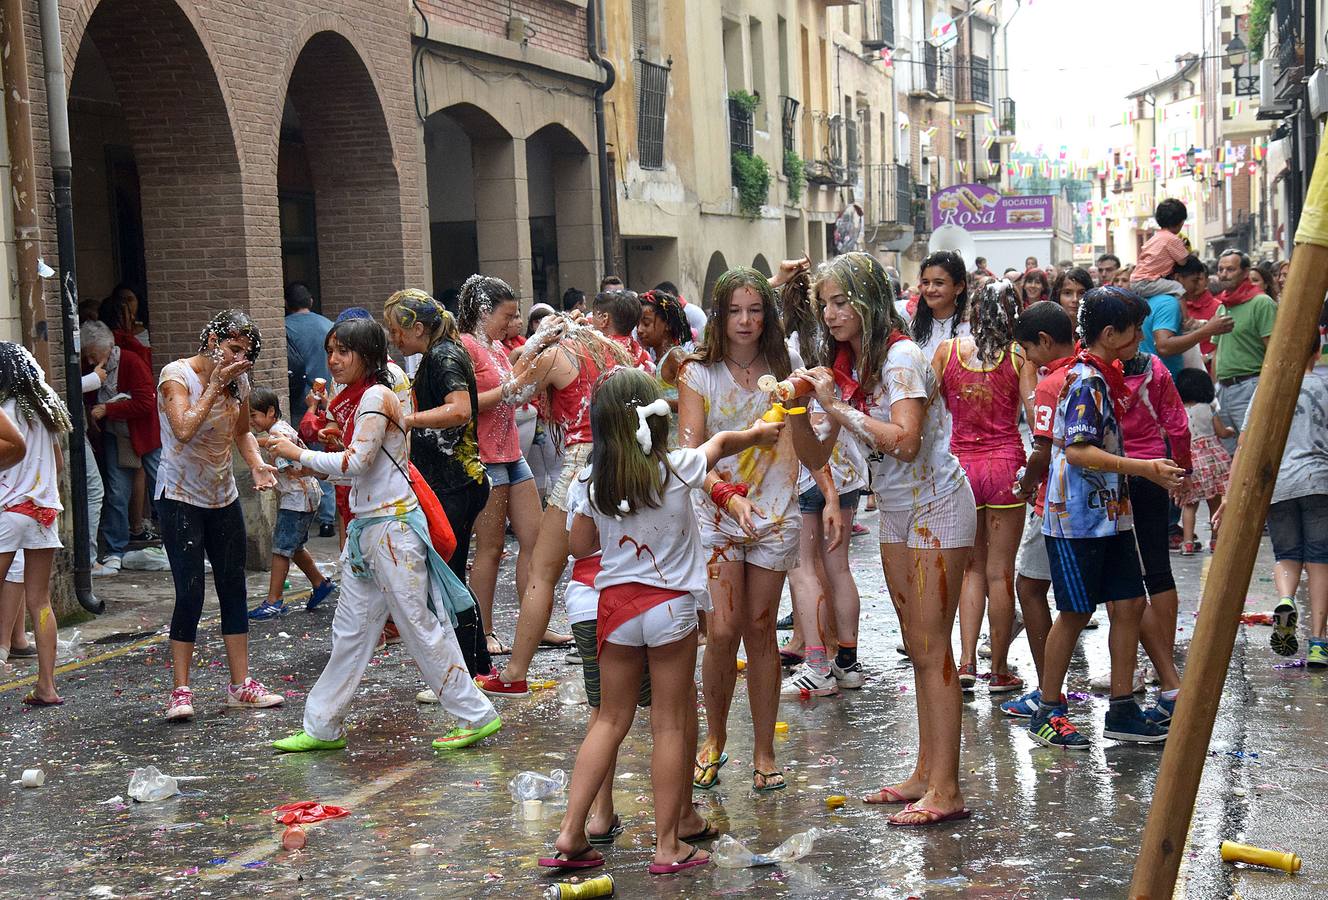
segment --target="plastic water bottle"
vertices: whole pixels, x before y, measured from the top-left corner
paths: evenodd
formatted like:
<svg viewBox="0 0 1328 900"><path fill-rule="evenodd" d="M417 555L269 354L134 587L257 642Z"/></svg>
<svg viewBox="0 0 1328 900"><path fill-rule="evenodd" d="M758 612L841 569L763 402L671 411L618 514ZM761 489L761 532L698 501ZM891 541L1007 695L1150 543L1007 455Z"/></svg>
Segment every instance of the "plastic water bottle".
<svg viewBox="0 0 1328 900"><path fill-rule="evenodd" d="M176 779L161 772L153 765L133 770L128 790L129 797L140 802L156 802L168 798L180 792Z"/></svg>
<svg viewBox="0 0 1328 900"><path fill-rule="evenodd" d="M547 775L531 771L520 772L509 781L508 788L513 801L519 803L528 800L543 800L561 794L565 791L568 781L567 773L560 769L555 769Z"/></svg>
<svg viewBox="0 0 1328 900"><path fill-rule="evenodd" d="M811 852L816 839L826 832L818 828L812 828L806 831L793 835L768 854L756 854L730 835L723 835L716 844L712 853L712 859L719 867L735 869L772 865L799 860Z"/></svg>
<svg viewBox="0 0 1328 900"><path fill-rule="evenodd" d="M585 705L589 703L583 679L579 678L570 678L560 683L557 692L557 699L565 706Z"/></svg>

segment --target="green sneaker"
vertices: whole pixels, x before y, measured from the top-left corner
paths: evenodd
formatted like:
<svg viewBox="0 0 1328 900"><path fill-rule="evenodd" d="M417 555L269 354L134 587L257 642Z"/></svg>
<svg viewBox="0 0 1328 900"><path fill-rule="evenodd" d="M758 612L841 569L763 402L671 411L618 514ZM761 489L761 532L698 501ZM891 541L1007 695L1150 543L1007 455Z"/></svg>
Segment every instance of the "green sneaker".
<svg viewBox="0 0 1328 900"><path fill-rule="evenodd" d="M1273 611L1274 625L1274 631L1270 638L1270 645L1272 650L1280 656L1293 656L1297 651L1299 646L1296 635L1297 611L1294 599L1289 597L1283 597Z"/></svg>
<svg viewBox="0 0 1328 900"><path fill-rule="evenodd" d="M315 751L339 750L346 748L346 741L344 737L331 741L319 740L302 730L290 736L273 742L271 746L280 751L289 753Z"/></svg>
<svg viewBox="0 0 1328 900"><path fill-rule="evenodd" d="M432 748L437 749L457 749L467 747L480 741L499 731L502 726L501 717L495 716L491 721L478 728L456 728L443 737L432 742Z"/></svg>
<svg viewBox="0 0 1328 900"><path fill-rule="evenodd" d="M1312 668L1328 668L1328 640L1311 638L1309 642L1309 646L1307 654L1307 665Z"/></svg>

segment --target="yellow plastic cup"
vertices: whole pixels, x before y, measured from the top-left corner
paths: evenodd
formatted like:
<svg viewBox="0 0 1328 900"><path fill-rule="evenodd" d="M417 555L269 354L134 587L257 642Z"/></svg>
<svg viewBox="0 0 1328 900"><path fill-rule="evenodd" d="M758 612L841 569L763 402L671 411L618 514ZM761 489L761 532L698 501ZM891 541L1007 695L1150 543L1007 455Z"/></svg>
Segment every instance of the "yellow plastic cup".
<svg viewBox="0 0 1328 900"><path fill-rule="evenodd" d="M780 734L787 734L789 730L789 724L784 721L776 721L774 728L775 733Z"/></svg>
<svg viewBox="0 0 1328 900"><path fill-rule="evenodd" d="M847 797L843 795L830 795L825 800L825 804L830 810L838 809L844 806L847 801Z"/></svg>
<svg viewBox="0 0 1328 900"><path fill-rule="evenodd" d="M1221 858L1227 862L1240 862L1284 871L1293 874L1299 871L1302 862L1298 855L1292 852L1275 851L1229 841L1222 841L1220 847Z"/></svg>

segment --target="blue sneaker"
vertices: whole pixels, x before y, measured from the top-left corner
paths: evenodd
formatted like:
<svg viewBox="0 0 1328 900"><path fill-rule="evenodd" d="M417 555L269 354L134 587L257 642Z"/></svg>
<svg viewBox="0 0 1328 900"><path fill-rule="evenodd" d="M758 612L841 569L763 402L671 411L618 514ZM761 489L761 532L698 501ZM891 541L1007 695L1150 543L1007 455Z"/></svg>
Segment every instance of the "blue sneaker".
<svg viewBox="0 0 1328 900"><path fill-rule="evenodd" d="M265 601L253 609L249 611L248 616L250 620L263 620L281 617L285 614L284 601L279 600L274 603Z"/></svg>
<svg viewBox="0 0 1328 900"><path fill-rule="evenodd" d="M1016 718L1032 718L1038 711L1041 699L1041 694L1039 688L1001 704L1000 709L1008 716Z"/></svg>
<svg viewBox="0 0 1328 900"><path fill-rule="evenodd" d="M1066 707L1061 705L1049 711L1044 710L1039 706L1038 711L1032 716L1028 730L1033 739L1046 746L1068 750L1088 750L1091 746L1089 739L1082 735L1068 719Z"/></svg>
<svg viewBox="0 0 1328 900"><path fill-rule="evenodd" d="M1168 735L1167 727L1152 721L1136 703L1132 701L1127 704L1112 704L1105 717L1103 736L1108 739L1124 742L1155 743L1165 742Z"/></svg>
<svg viewBox="0 0 1328 900"><path fill-rule="evenodd" d="M311 611L315 609L336 590L337 584L330 579L325 578L321 584L314 588L307 602L306 610Z"/></svg>
<svg viewBox="0 0 1328 900"><path fill-rule="evenodd" d="M1143 711L1145 718L1167 730L1174 713L1176 700L1166 698L1159 693L1154 706Z"/></svg>

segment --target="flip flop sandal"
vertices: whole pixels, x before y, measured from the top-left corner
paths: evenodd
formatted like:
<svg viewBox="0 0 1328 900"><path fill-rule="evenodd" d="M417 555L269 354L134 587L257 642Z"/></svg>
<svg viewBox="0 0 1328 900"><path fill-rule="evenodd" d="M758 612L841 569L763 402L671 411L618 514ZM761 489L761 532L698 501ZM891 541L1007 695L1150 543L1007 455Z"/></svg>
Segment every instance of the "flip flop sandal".
<svg viewBox="0 0 1328 900"><path fill-rule="evenodd" d="M621 835L625 831L625 827L622 822L619 816L615 815L612 826L607 832L600 834L587 833L588 842L592 845L610 845L614 843L617 836Z"/></svg>
<svg viewBox="0 0 1328 900"><path fill-rule="evenodd" d="M777 770L769 772L762 772L753 768L753 790L758 793L762 793L783 790L787 787L787 783L784 777L782 770ZM754 779L758 776L765 780L763 786L757 787ZM776 778L777 777L781 780L776 784L771 784L771 779Z"/></svg>
<svg viewBox="0 0 1328 900"><path fill-rule="evenodd" d="M679 837L679 841L690 844L698 842L711 841L720 837L722 833L718 827L707 821L706 828L701 831L694 834Z"/></svg>
<svg viewBox="0 0 1328 900"><path fill-rule="evenodd" d="M699 859L695 858L700 849L694 847L690 853L683 859L676 862L667 864L651 863L648 870L651 875L673 874L691 868L707 864L711 861L709 856Z"/></svg>
<svg viewBox="0 0 1328 900"><path fill-rule="evenodd" d="M490 632L485 634L486 642L490 639L496 642L499 648L498 650L488 650L489 656L495 656L510 655L512 651L511 647L505 644L498 638L494 632Z"/></svg>
<svg viewBox="0 0 1328 900"><path fill-rule="evenodd" d="M946 822L962 820L970 817L971 812L967 807L947 813L942 812L921 806L916 803L910 803L899 812L889 817L887 821L888 825L898 827L921 827L941 824ZM920 820L908 820L900 818L911 814L919 814L924 817Z"/></svg>
<svg viewBox="0 0 1328 900"><path fill-rule="evenodd" d="M570 636L564 641L553 641L545 639L541 639L538 646L541 648L565 649L574 645L574 639Z"/></svg>
<svg viewBox="0 0 1328 900"><path fill-rule="evenodd" d="M552 857L538 859L538 866L560 870L571 869L587 869L602 866L605 861L603 856L598 856L591 858L586 858L586 854L593 852L592 847L588 846L578 853L570 856L559 851Z"/></svg>
<svg viewBox="0 0 1328 900"><path fill-rule="evenodd" d="M700 770L702 775L698 778L694 775L693 787L702 790L712 790L719 782L719 772L728 761L729 757L726 752L721 752L719 759L702 764L694 762L694 770ZM707 782L706 775L712 768L715 774Z"/></svg>
<svg viewBox="0 0 1328 900"><path fill-rule="evenodd" d="M881 788L873 795L869 795L863 798L864 803L870 805L884 805L907 804L914 803L916 801L906 797L895 788L891 786L886 786ZM886 799L871 799L871 796L886 797Z"/></svg>
<svg viewBox="0 0 1328 900"><path fill-rule="evenodd" d="M63 705L65 701L61 698L53 701L44 700L38 697L34 694L29 694L22 699L22 704L32 707L54 707Z"/></svg>
<svg viewBox="0 0 1328 900"><path fill-rule="evenodd" d="M1292 656L1298 651L1299 644L1296 635L1296 629L1298 618L1297 610L1294 602L1284 605L1279 603L1273 613L1274 625L1274 630L1270 638L1270 648L1280 656Z"/></svg>

